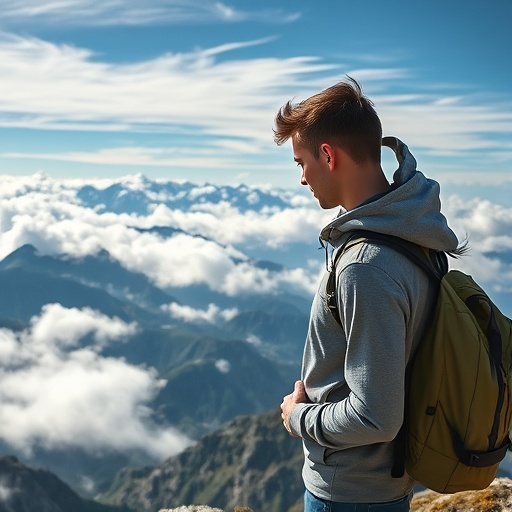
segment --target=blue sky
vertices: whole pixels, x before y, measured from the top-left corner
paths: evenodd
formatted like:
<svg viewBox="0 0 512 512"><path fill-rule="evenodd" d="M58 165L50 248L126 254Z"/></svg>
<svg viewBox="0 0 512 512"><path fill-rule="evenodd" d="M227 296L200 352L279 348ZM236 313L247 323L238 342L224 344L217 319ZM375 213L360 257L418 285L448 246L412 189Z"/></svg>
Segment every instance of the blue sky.
<svg viewBox="0 0 512 512"><path fill-rule="evenodd" d="M298 184L299 174L294 170L290 148L277 148L272 141L273 118L277 109L290 98L303 99L348 75L358 78L381 116L385 134L396 135L408 144L425 173L471 195L489 189L488 195L506 200L512 185L512 3L508 0L357 1L295 1L97 0L0 0L0 174L29 175L41 171L55 178L119 177L138 172L152 178L183 179L198 182L287 186ZM393 165L386 155L383 164L393 171Z"/></svg>

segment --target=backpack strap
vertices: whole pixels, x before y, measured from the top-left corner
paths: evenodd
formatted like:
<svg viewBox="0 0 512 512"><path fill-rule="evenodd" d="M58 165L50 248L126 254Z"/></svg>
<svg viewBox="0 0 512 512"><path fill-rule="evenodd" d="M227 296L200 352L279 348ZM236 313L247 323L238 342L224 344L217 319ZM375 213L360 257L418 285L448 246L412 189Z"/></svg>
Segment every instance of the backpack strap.
<svg viewBox="0 0 512 512"><path fill-rule="evenodd" d="M341 247L337 248L329 273L328 280L326 286L326 303L333 316L343 330L343 327L339 313L336 286L336 264L344 253L351 247L370 241L374 241L398 251L405 256L419 267L432 279L439 283L448 270L448 265L446 253L424 248L418 245L395 236L364 230L353 230Z"/></svg>

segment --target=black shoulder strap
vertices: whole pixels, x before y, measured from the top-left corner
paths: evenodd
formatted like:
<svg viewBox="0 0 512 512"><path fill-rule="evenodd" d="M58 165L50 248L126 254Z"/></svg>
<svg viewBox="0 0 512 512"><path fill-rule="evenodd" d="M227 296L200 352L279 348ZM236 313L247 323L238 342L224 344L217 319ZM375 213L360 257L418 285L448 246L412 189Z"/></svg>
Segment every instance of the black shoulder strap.
<svg viewBox="0 0 512 512"><path fill-rule="evenodd" d="M395 236L378 233L365 230L353 230L343 245L336 250L326 286L326 297L327 305L333 316L339 325L343 328L340 316L337 302L336 279L336 265L341 256L350 248L356 245L369 241L374 241L392 248L404 255L424 271L430 278L440 281L448 269L447 259L445 253L423 248L418 245Z"/></svg>

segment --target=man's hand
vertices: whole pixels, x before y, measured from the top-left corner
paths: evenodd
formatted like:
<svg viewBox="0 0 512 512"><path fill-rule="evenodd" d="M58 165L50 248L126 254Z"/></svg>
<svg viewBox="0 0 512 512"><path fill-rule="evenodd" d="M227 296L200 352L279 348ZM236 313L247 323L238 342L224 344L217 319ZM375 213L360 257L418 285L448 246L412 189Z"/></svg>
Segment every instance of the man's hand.
<svg viewBox="0 0 512 512"><path fill-rule="evenodd" d="M300 380L295 382L294 388L294 392L284 397L281 406L283 424L287 431L293 436L299 437L291 431L289 424L289 417L292 410L296 404L303 403L308 403L309 400L305 391L304 383Z"/></svg>

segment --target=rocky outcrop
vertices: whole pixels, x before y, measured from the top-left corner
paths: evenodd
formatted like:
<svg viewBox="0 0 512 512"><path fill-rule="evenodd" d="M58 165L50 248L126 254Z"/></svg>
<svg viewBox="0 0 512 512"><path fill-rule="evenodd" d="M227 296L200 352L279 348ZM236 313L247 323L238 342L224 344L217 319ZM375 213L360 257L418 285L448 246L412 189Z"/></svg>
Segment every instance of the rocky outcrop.
<svg viewBox="0 0 512 512"><path fill-rule="evenodd" d="M452 494L439 494L432 491L424 491L415 495L411 505L411 512L505 512L512 511L512 480L505 478L496 478L488 488L478 491L468 491Z"/></svg>

